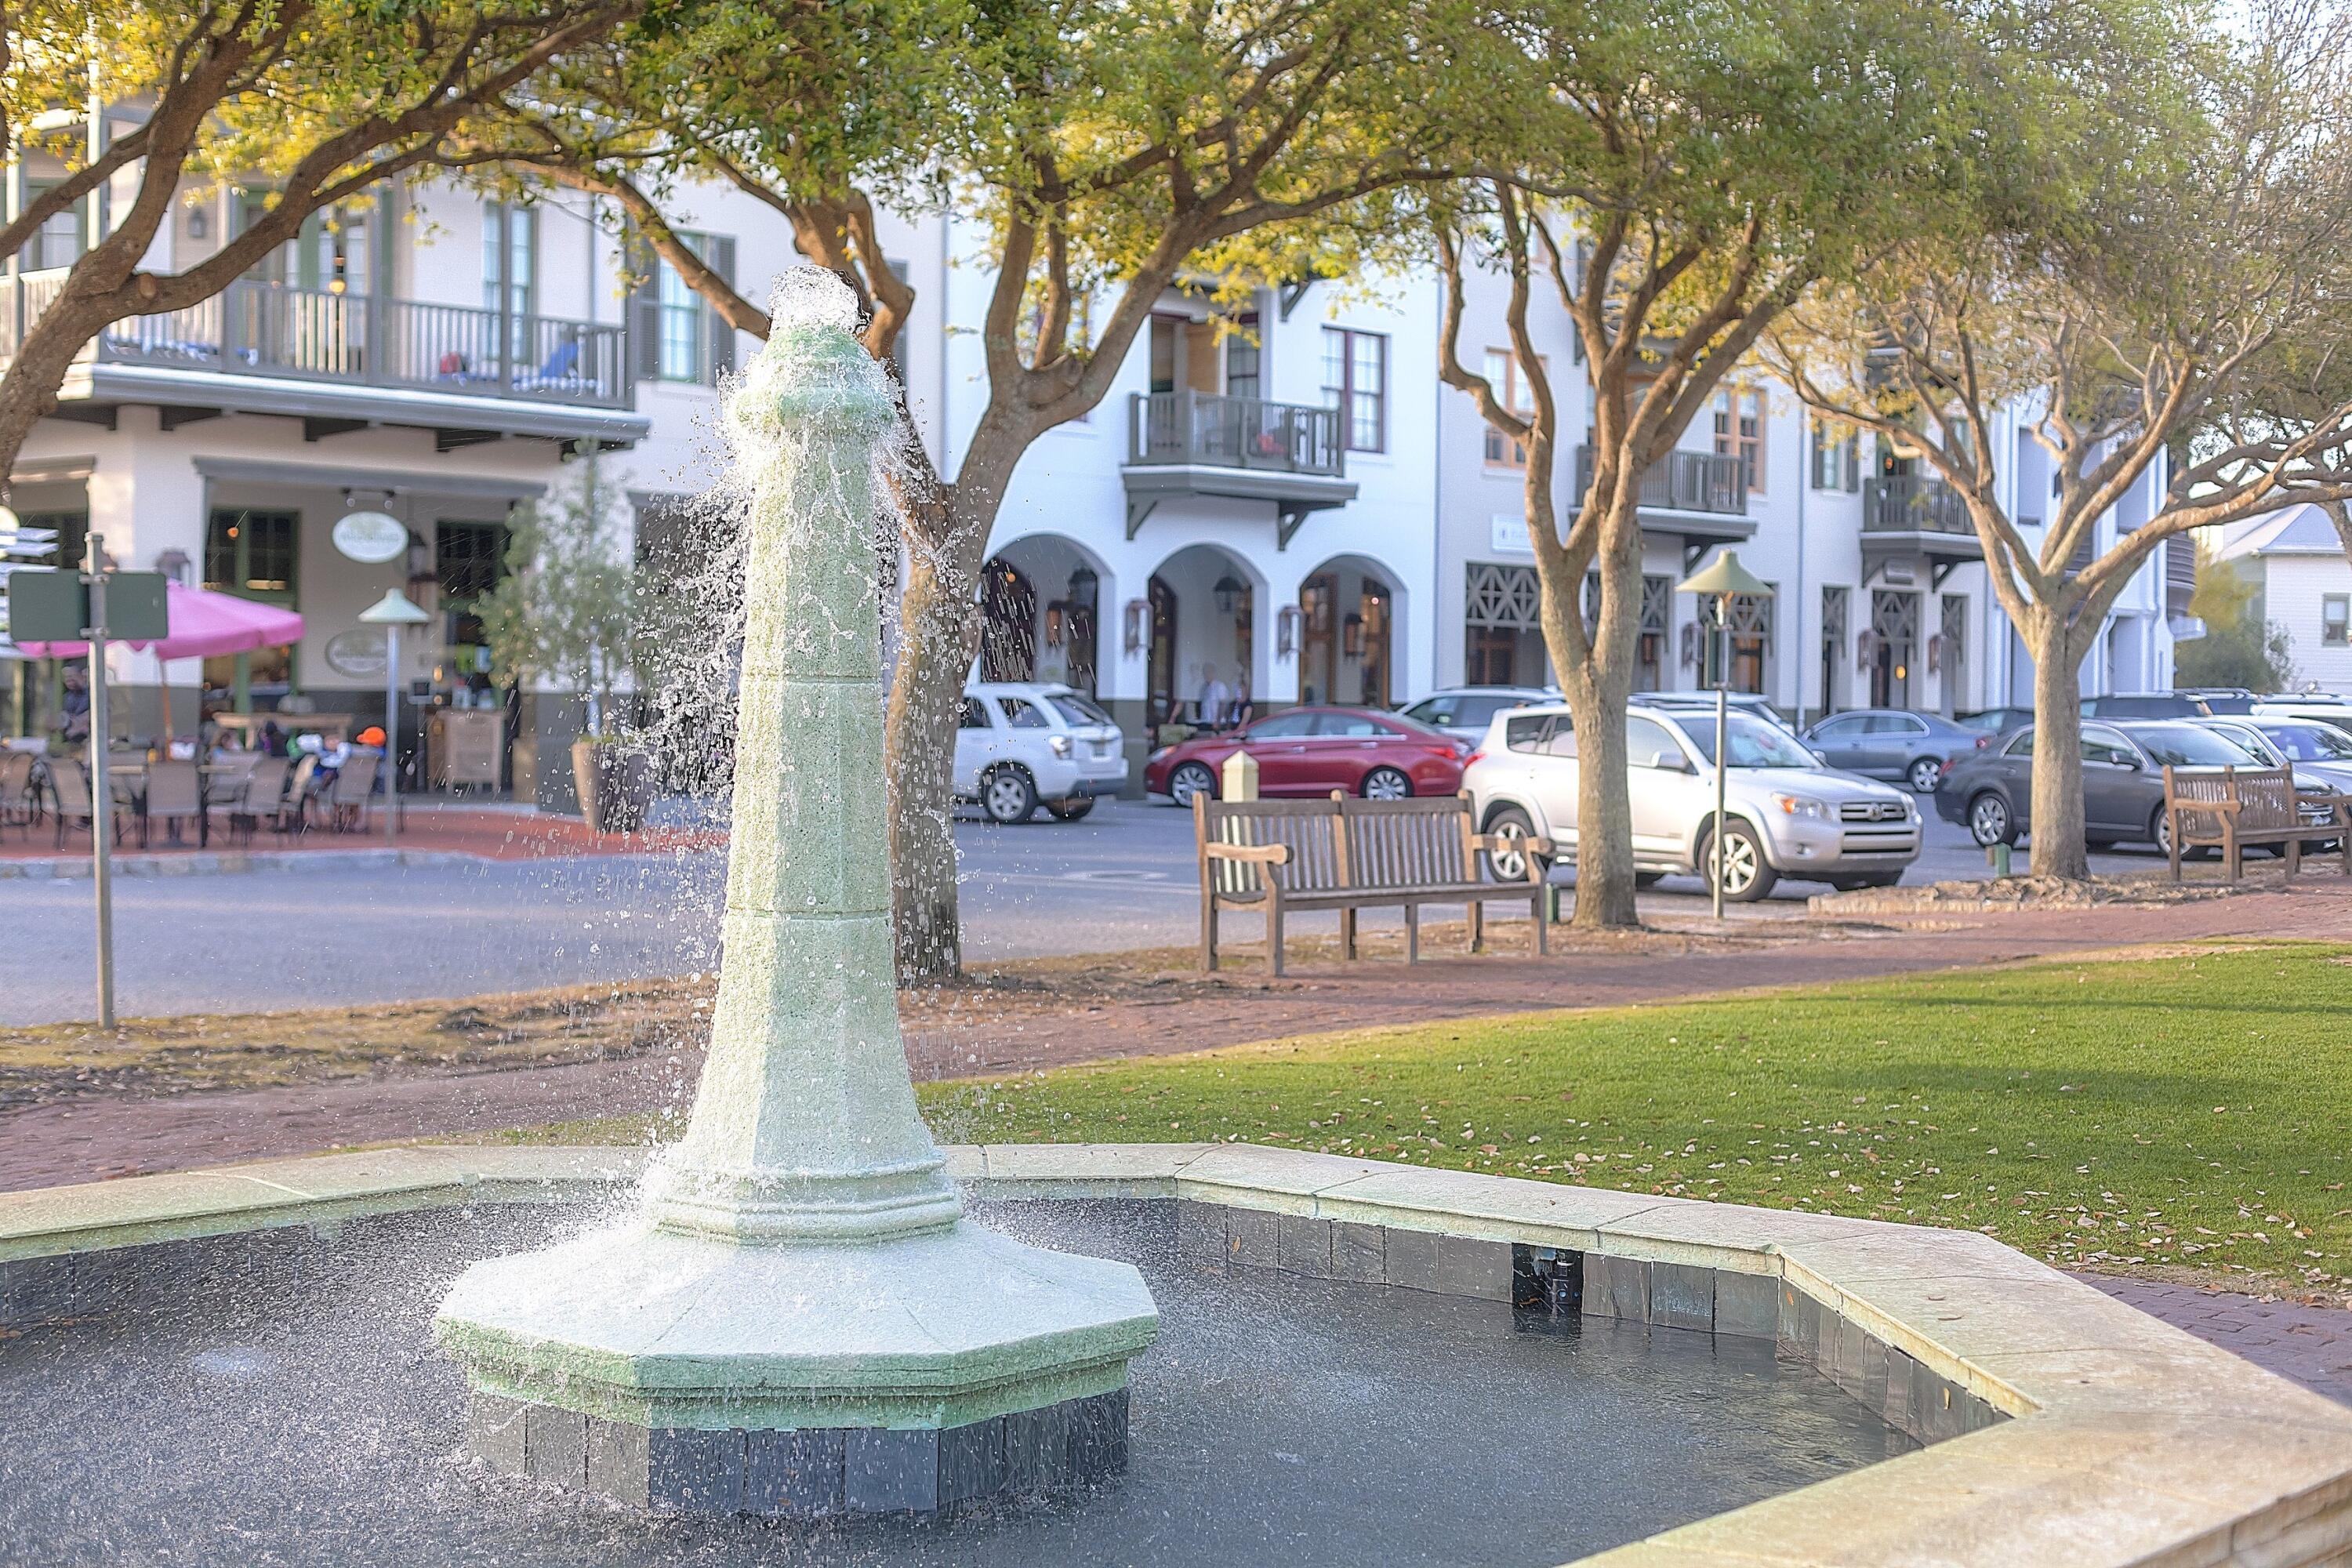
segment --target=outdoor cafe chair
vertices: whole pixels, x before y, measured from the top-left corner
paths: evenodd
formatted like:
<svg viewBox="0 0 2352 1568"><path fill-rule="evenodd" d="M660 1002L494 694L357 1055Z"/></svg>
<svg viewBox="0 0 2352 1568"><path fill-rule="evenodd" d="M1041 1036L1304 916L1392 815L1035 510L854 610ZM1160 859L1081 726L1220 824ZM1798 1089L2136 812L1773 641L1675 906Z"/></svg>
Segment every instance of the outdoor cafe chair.
<svg viewBox="0 0 2352 1568"><path fill-rule="evenodd" d="M140 842L142 847L149 845L152 825L159 819L166 823L175 841L180 841L180 822L195 822L200 840L207 835L201 779L194 762L165 760L148 764L143 805L140 815Z"/></svg>
<svg viewBox="0 0 2352 1568"><path fill-rule="evenodd" d="M281 837L301 833L307 829L309 805L318 764L316 753L305 752L293 765L291 773L286 779L282 795L271 804L268 814L273 832Z"/></svg>
<svg viewBox="0 0 2352 1568"><path fill-rule="evenodd" d="M79 761L58 757L47 763L57 821L56 844L62 848L69 829L91 830L94 816L88 771ZM113 837L119 845L122 835L123 822L120 814L113 817Z"/></svg>
<svg viewBox="0 0 2352 1568"><path fill-rule="evenodd" d="M369 804L376 784L382 752L375 748L354 746L340 768L328 792L327 800L331 812L331 825L337 832L359 831L364 825Z"/></svg>
<svg viewBox="0 0 2352 1568"><path fill-rule="evenodd" d="M257 757L241 779L233 780L222 792L215 805L226 812L228 827L234 841L249 845L263 817L275 818L286 791L292 763L283 757Z"/></svg>
<svg viewBox="0 0 2352 1568"><path fill-rule="evenodd" d="M40 797L37 792L35 754L26 751L0 752L0 828L13 824L25 829L27 836L41 816Z"/></svg>

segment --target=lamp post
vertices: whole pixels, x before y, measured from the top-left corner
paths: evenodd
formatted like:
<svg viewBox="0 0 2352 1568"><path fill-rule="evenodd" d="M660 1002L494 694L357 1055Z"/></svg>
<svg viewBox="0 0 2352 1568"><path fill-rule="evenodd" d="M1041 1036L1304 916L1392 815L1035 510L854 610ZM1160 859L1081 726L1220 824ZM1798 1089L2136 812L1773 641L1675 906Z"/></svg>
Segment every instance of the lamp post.
<svg viewBox="0 0 2352 1568"><path fill-rule="evenodd" d="M395 588L388 590L384 597L360 616L361 623L383 626L386 635L385 796L385 836L388 845L397 841L397 749L399 738L400 634L402 626L426 625L432 617Z"/></svg>
<svg viewBox="0 0 2352 1568"><path fill-rule="evenodd" d="M1722 639L1717 658L1716 684L1717 698L1716 715L1714 827L1710 837L1712 918L1722 921L1727 809L1727 685L1731 599L1736 595L1769 596L1774 590L1742 566L1735 551L1726 548L1707 565L1678 584L1677 591L1717 599L1717 635Z"/></svg>

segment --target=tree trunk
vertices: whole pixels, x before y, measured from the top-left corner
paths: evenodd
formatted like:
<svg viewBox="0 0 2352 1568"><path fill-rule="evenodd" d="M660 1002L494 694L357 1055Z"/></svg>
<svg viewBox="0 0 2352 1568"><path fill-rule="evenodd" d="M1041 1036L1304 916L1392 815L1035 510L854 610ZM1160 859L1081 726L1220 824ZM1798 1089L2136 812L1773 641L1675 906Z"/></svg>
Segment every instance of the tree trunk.
<svg viewBox="0 0 2352 1568"><path fill-rule="evenodd" d="M57 407L57 393L82 349L117 318L105 307L76 301L68 286L28 327L22 343L0 377L0 490L5 490L5 479L37 421Z"/></svg>
<svg viewBox="0 0 2352 1568"><path fill-rule="evenodd" d="M2032 874L2081 880L2089 875L2086 848L2078 663L2061 613L2049 613L2044 626L2031 632L2035 667L2035 719L2030 814Z"/></svg>
<svg viewBox="0 0 2352 1568"><path fill-rule="evenodd" d="M1574 719L1578 752L1577 884L1572 925L1588 931L1638 927L1625 720L1639 628L1641 584L1640 531L1629 507L1627 515L1604 519L1596 563L1601 574L1601 613L1590 630L1590 655L1579 668L1559 656L1567 638L1549 637L1564 695ZM1581 580L1554 584L1548 597L1583 594ZM1565 606L1547 603L1547 617L1563 614Z"/></svg>

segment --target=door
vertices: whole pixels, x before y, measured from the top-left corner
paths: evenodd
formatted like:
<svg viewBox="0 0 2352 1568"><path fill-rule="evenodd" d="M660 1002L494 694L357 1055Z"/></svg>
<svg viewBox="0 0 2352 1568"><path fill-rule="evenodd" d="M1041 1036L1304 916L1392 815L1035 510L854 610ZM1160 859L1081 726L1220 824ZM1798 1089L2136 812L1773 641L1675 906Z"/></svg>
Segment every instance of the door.
<svg viewBox="0 0 2352 1568"><path fill-rule="evenodd" d="M2084 725L2082 737L2085 827L2093 831L2137 835L2146 831L2153 809L2143 809L2143 803L2149 795L2147 770L2137 751L2120 731L2098 724ZM2160 783L2154 795L2160 800Z"/></svg>
<svg viewBox="0 0 2352 1568"><path fill-rule="evenodd" d="M1400 732L1365 715L1328 710L1318 715L1313 732L1305 744L1304 775L1313 780L1309 793L1324 794L1336 789L1350 794L1360 793L1365 777L1380 765L1396 765L1399 772L1407 771L1383 755L1384 749Z"/></svg>
<svg viewBox="0 0 2352 1568"><path fill-rule="evenodd" d="M1908 715L1882 713L1870 715L1865 722L1859 750L1862 760L1857 769L1875 777L1893 779L1901 776L1917 738L1925 734L1925 725Z"/></svg>
<svg viewBox="0 0 2352 1568"><path fill-rule="evenodd" d="M1166 582L1153 575L1148 584L1150 638L1147 669L1148 724L1153 731L1174 718L1176 700L1175 683L1177 665L1177 596Z"/></svg>
<svg viewBox="0 0 2352 1568"><path fill-rule="evenodd" d="M1810 742L1823 754L1830 767L1856 771L1863 766L1867 738L1865 731L1869 715L1850 714L1825 721L1812 731Z"/></svg>
<svg viewBox="0 0 2352 1568"><path fill-rule="evenodd" d="M1301 661L1302 701L1311 704L1339 701L1336 688L1339 663L1336 576L1327 573L1309 577L1300 585L1299 605L1303 625Z"/></svg>
<svg viewBox="0 0 2352 1568"><path fill-rule="evenodd" d="M981 698L968 694L962 700L962 710L956 740L954 772L954 790L966 798L977 796L979 773L996 757L999 748L988 704Z"/></svg>
<svg viewBox="0 0 2352 1568"><path fill-rule="evenodd" d="M1663 725L1639 715L1628 717L1627 732L1633 845L1638 860L1687 862L1695 837L1705 813L1712 809L1712 781L1685 771L1688 765L1680 741ZM1668 765L1656 765L1662 758Z"/></svg>
<svg viewBox="0 0 2352 1568"><path fill-rule="evenodd" d="M1564 711L1538 721L1510 720L1506 734L1508 750L1525 752L1525 774L1532 797L1541 812L1550 837L1569 849L1575 845L1579 781L1578 750L1570 715ZM1523 721L1539 726L1524 746L1510 738Z"/></svg>
<svg viewBox="0 0 2352 1568"><path fill-rule="evenodd" d="M1258 763L1260 794L1266 796L1296 795L1315 793L1307 752L1316 715L1309 711L1295 710L1268 718L1251 726L1243 737L1242 747Z"/></svg>

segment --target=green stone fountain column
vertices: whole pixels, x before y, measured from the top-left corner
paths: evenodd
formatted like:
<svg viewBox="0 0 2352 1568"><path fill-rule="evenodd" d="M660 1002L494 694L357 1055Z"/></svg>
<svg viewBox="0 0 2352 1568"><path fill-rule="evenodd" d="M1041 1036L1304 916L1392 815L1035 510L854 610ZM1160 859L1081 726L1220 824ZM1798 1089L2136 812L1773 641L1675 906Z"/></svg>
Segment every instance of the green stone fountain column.
<svg viewBox="0 0 2352 1568"><path fill-rule="evenodd" d="M1152 1342L1158 1320L1148 1289L1131 1266L1026 1247L971 1223L918 1110L898 1030L889 908L874 484L896 417L887 377L850 335L855 302L837 279L805 268L778 289L775 331L729 402L737 460L751 489L746 625L722 965L709 1051L686 1136L653 1160L634 1217L547 1249L477 1263L457 1281L436 1320L436 1338L465 1370L472 1393L469 1446L492 1465L650 1506L770 1514L937 1509L986 1495L1097 1478L1125 1466L1128 1361Z"/></svg>

